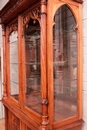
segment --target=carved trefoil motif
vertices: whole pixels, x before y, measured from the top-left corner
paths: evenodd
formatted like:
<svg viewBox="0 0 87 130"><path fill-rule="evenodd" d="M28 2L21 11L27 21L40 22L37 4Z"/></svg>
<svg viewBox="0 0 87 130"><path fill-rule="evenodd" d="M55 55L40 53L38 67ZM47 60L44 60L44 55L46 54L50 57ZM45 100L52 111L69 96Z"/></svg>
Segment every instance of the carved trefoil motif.
<svg viewBox="0 0 87 130"><path fill-rule="evenodd" d="M30 20L31 17L34 21L32 22L36 23L36 19L39 23L40 25L41 23L41 10L40 6L39 6L35 8L23 16L23 28L27 28L28 24L28 23Z"/></svg>

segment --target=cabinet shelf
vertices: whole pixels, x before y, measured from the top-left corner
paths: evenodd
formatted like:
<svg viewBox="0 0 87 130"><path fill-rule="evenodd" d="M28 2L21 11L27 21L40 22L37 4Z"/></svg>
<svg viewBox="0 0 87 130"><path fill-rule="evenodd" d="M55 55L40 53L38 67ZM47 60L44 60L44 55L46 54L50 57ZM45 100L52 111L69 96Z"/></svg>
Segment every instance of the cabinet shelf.
<svg viewBox="0 0 87 130"><path fill-rule="evenodd" d="M18 83L14 81L10 81L13 83L18 84Z"/></svg>
<svg viewBox="0 0 87 130"><path fill-rule="evenodd" d="M34 63L24 63L27 65L40 65L39 61L38 63L36 62L32 62Z"/></svg>
<svg viewBox="0 0 87 130"><path fill-rule="evenodd" d="M18 63L9 63L12 64L18 65Z"/></svg>
<svg viewBox="0 0 87 130"><path fill-rule="evenodd" d="M60 61L52 63L55 65L53 66L63 66L68 65L68 61Z"/></svg>

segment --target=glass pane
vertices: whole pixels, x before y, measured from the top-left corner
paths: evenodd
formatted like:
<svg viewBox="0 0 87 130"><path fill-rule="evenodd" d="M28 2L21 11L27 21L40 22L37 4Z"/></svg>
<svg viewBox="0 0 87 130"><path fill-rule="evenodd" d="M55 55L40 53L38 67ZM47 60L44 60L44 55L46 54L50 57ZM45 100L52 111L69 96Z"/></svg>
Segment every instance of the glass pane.
<svg viewBox="0 0 87 130"><path fill-rule="evenodd" d="M12 95L14 99L15 98L17 101L19 98L19 90L18 75L18 42L17 33L15 33L13 32L10 37L10 79L11 93L11 97Z"/></svg>
<svg viewBox="0 0 87 130"><path fill-rule="evenodd" d="M39 21L35 21L31 19L29 23L27 28L25 30L25 37L24 35L25 41L25 82L26 80L25 89L25 102L26 106L30 108L40 114L41 114L41 79L40 62L40 26L38 22Z"/></svg>
<svg viewBox="0 0 87 130"><path fill-rule="evenodd" d="M77 68L78 70L77 61L77 33L75 29L76 23L74 17L72 13L66 5L63 5L62 7L58 9L56 13L54 18L55 24L53 28L53 52L54 56L53 63L54 69L53 67L54 73L54 119L55 121L59 121L73 116L77 115Z"/></svg>

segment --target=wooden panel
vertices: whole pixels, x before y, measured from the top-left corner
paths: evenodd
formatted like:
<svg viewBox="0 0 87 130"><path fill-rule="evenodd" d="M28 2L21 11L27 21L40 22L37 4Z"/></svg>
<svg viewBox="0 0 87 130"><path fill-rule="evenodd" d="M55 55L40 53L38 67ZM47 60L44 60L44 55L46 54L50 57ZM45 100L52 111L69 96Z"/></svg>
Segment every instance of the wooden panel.
<svg viewBox="0 0 87 130"><path fill-rule="evenodd" d="M8 110L7 114L8 112L8 116L7 123L8 121L8 126L7 130L20 130L20 121L13 113Z"/></svg>
<svg viewBox="0 0 87 130"><path fill-rule="evenodd" d="M82 130L82 126L78 126L76 127L69 130Z"/></svg>

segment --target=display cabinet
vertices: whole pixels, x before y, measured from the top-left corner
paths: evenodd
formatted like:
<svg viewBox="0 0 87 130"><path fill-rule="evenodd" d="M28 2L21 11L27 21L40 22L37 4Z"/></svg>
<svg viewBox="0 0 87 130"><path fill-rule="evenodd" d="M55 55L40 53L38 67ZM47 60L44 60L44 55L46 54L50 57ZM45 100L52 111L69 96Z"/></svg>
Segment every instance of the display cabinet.
<svg viewBox="0 0 87 130"><path fill-rule="evenodd" d="M4 105L5 111L5 130L81 130L83 121L82 118L82 14L81 16L82 8L82 0L10 0L3 8L0 12L1 23L2 27L3 56L3 96L2 101Z"/></svg>

